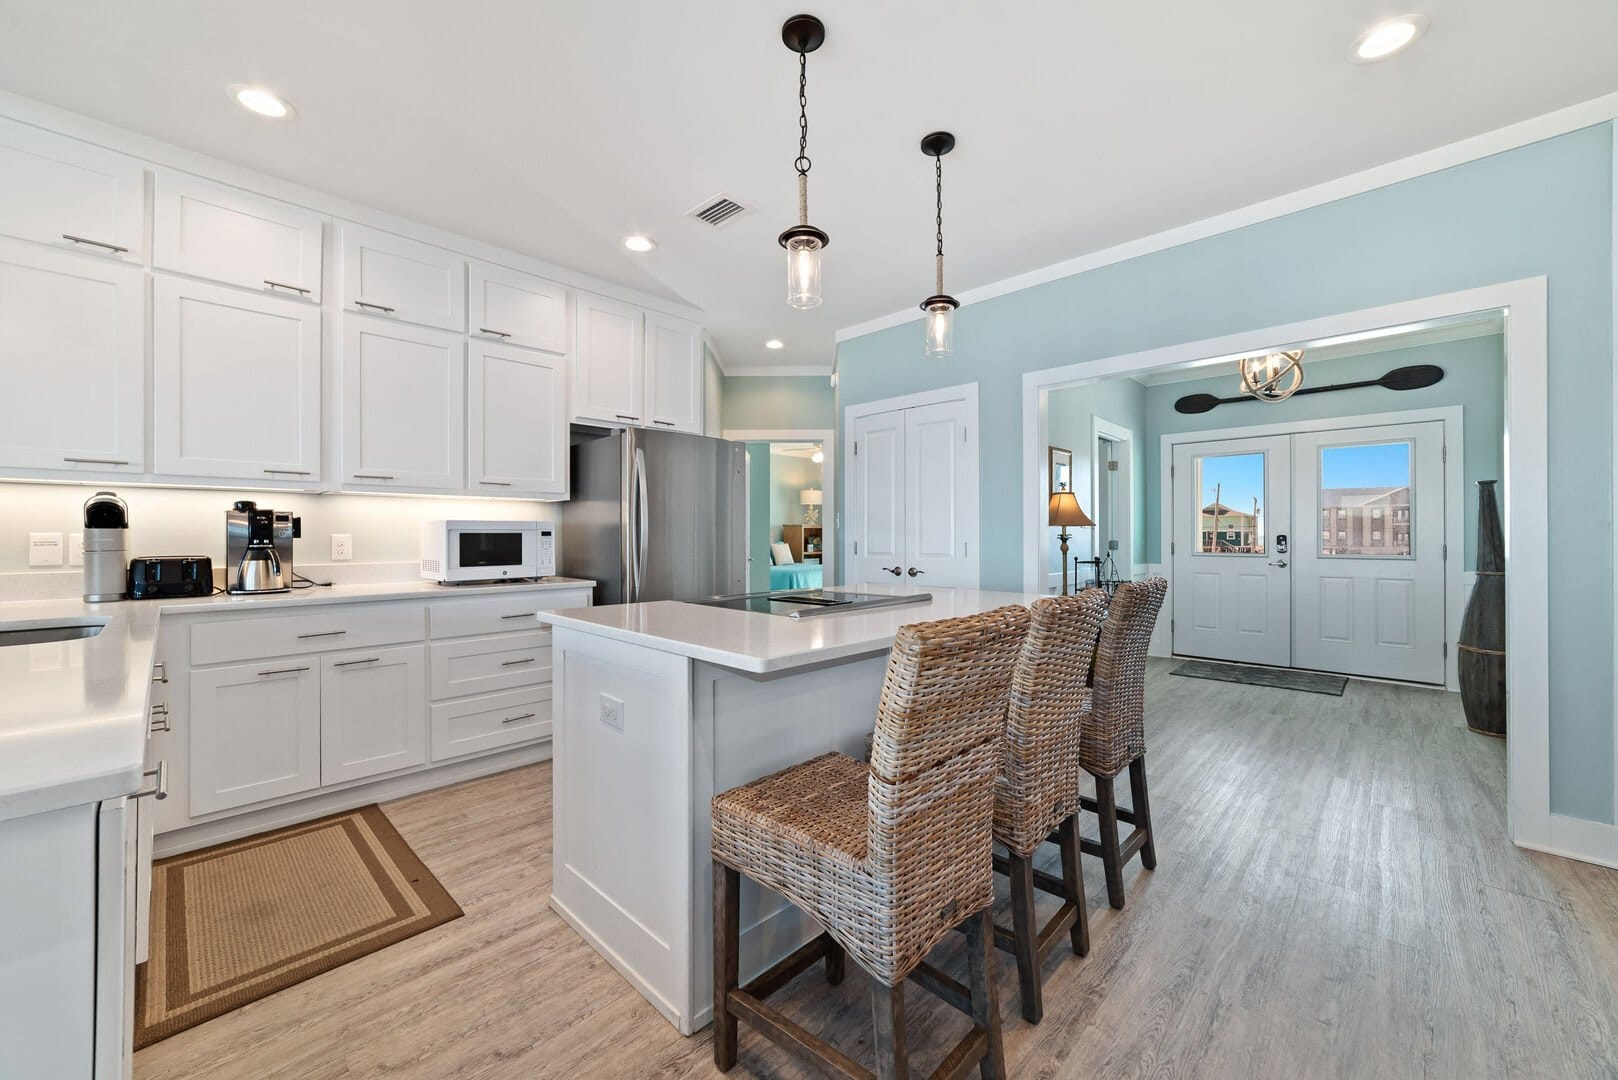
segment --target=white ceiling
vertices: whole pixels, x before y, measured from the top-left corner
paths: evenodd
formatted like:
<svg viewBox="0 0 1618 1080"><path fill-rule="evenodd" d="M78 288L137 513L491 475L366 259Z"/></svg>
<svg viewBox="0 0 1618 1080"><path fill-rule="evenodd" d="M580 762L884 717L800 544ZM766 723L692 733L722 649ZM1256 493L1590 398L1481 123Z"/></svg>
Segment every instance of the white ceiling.
<svg viewBox="0 0 1618 1080"><path fill-rule="evenodd" d="M787 309L777 232L795 222L796 63L779 41L779 23L797 8L747 0L536 3L532 0L285 0L271 5L214 0L0 0L0 87L347 198L702 307L728 367L830 367L834 330L908 307L932 291L932 175L917 140L935 127L955 131L960 144L945 162L947 288L956 292L1292 191L1618 90L1618 3L1596 0L1414 0L1432 26L1408 51L1378 65L1349 64L1348 46L1375 18L1403 10L1388 0L1170 0L1169 4L825 0L810 7L828 23L827 44L810 58L811 221L830 232L822 307L806 313ZM246 114L226 98L225 85L247 81L274 86L300 110L295 122L276 124ZM682 215L720 190L754 210L718 232ZM649 256L628 255L620 237L643 230L660 244Z"/></svg>

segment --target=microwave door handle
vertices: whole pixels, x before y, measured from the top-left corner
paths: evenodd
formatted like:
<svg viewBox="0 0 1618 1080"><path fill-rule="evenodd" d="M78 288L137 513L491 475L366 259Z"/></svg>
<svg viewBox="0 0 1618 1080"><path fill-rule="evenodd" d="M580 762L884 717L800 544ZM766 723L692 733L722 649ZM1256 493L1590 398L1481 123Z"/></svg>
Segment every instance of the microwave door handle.
<svg viewBox="0 0 1618 1080"><path fill-rule="evenodd" d="M649 539L649 502L644 449L637 447L635 451L635 465L638 519L636 540L635 583L636 600L640 601L643 588Z"/></svg>

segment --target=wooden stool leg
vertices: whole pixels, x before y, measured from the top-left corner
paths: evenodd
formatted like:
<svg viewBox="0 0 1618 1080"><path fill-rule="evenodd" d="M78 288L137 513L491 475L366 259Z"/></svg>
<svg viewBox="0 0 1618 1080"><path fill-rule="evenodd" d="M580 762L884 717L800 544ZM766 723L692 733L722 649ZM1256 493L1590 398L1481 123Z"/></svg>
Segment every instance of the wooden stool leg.
<svg viewBox="0 0 1618 1080"><path fill-rule="evenodd" d="M1083 881L1077 817L1077 811L1063 821L1058 829L1063 882L1067 900L1076 906L1075 920L1070 932L1071 945L1074 953L1081 956L1087 955L1090 947L1087 906Z"/></svg>
<svg viewBox="0 0 1618 1080"><path fill-rule="evenodd" d="M844 978L845 970L845 950L828 934L826 938L828 949L825 959L825 970L827 982L832 986L840 985Z"/></svg>
<svg viewBox="0 0 1618 1080"><path fill-rule="evenodd" d="M713 918L714 940L713 975L714 1001L713 1015L714 1033L714 1058L717 1069L722 1072L730 1070L736 1063L738 1044L737 1020L729 1010L728 993L739 986L739 873L716 860L713 864Z"/></svg>
<svg viewBox="0 0 1618 1080"><path fill-rule="evenodd" d="M974 1023L986 1031L988 1044L986 1053L980 1064L981 1080L1005 1080L1006 1074L1000 1022L1000 1011L995 966L994 932L991 909L987 909L964 924L967 941L969 990Z"/></svg>
<svg viewBox="0 0 1618 1080"><path fill-rule="evenodd" d="M1142 866L1148 870L1156 870L1155 846L1151 823L1144 758L1143 754L1130 762L1129 769L1133 811L1135 818L1135 827L1144 831L1144 842L1141 848Z"/></svg>
<svg viewBox="0 0 1618 1080"><path fill-rule="evenodd" d="M905 1037L905 1016L902 984L890 988L877 979L871 979L871 995L874 1029L874 1046L879 1080L908 1080L908 1061Z"/></svg>
<svg viewBox="0 0 1618 1080"><path fill-rule="evenodd" d="M1120 910L1126 905L1122 881L1122 863L1118 832L1118 824L1113 777L1099 777L1095 779L1100 845L1110 907Z"/></svg>
<svg viewBox="0 0 1618 1080"><path fill-rule="evenodd" d="M1017 966L1022 1014L1029 1023L1039 1024L1043 1014L1040 964L1038 955L1032 859L1010 851L1008 855L1008 877L1010 883L1014 949Z"/></svg>

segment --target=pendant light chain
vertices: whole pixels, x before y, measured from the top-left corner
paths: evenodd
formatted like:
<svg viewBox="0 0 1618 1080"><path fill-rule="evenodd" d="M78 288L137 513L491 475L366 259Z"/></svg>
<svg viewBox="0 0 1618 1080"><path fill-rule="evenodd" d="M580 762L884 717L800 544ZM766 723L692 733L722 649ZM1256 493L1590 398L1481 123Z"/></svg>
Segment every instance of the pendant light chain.
<svg viewBox="0 0 1618 1080"><path fill-rule="evenodd" d="M942 222L942 155L935 156L936 224L936 294L943 294L943 262L944 256Z"/></svg>
<svg viewBox="0 0 1618 1080"><path fill-rule="evenodd" d="M807 53L800 52L799 102L800 106L800 141L799 154L794 163L798 175L799 219L800 226L808 225L807 194L807 176L812 164L811 160L807 155L807 141L808 133L807 112L806 75Z"/></svg>

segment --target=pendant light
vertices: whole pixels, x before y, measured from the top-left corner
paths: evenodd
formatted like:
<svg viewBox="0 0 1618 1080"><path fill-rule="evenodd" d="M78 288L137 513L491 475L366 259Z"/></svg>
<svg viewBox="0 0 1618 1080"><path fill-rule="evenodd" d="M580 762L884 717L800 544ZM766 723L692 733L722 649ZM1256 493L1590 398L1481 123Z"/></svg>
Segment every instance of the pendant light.
<svg viewBox="0 0 1618 1080"><path fill-rule="evenodd" d="M1262 401L1279 402L1291 396L1303 386L1302 350L1291 350L1241 358L1238 362L1242 392Z"/></svg>
<svg viewBox="0 0 1618 1080"><path fill-rule="evenodd" d="M922 152L935 160L936 227L935 282L936 292L921 303L921 307L926 313L925 353L928 358L941 358L950 355L953 347L953 311L960 306L958 300L944 293L943 272L944 261L942 221L942 156L954 149L955 139L951 133L941 131L928 134L921 142Z"/></svg>
<svg viewBox="0 0 1618 1080"><path fill-rule="evenodd" d="M779 243L787 251L787 301L792 308L807 309L822 304L820 281L820 254L830 241L825 231L808 224L808 175L812 160L807 156L806 77L806 55L819 48L825 39L825 28L818 18L803 13L788 19L782 26L782 42L799 57L799 153L794 163L798 178L799 223L779 234Z"/></svg>

